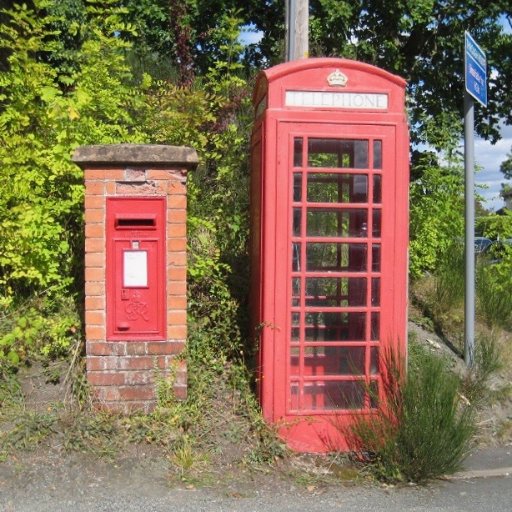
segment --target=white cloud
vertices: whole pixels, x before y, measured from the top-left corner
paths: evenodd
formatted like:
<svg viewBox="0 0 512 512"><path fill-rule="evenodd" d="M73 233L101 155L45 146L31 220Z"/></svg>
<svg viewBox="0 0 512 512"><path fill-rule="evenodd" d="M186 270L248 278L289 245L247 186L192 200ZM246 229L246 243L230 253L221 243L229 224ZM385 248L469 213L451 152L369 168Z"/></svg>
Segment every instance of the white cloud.
<svg viewBox="0 0 512 512"><path fill-rule="evenodd" d="M483 184L489 187L485 190L478 191L483 197L485 201L485 206L490 209L496 210L505 205L499 194L502 185L500 184L506 181L499 169L501 164L506 158L512 147L512 126L505 126L503 123L500 127L502 138L494 145L487 141L480 139L475 139L475 164L483 169L476 174L475 181L478 184Z"/></svg>

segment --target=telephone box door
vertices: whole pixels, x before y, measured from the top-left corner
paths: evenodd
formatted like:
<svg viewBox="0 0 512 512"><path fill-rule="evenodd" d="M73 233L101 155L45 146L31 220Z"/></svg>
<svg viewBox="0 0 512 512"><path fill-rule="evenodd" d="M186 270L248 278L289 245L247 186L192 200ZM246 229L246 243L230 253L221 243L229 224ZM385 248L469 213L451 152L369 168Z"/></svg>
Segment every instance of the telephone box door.
<svg viewBox="0 0 512 512"><path fill-rule="evenodd" d="M397 206L397 194L408 194L399 183L405 181L396 175L396 135L394 126L279 122L277 132L282 143L277 150L277 197L288 198L276 204L276 232L288 234L276 242L276 319L287 319L274 329L274 390L263 387L263 393L272 393L275 417L283 425L282 432L292 448L307 451L324 451L326 439L338 436L332 418L340 425L359 414L366 414L376 407L380 390L379 353L394 344L405 341L405 333L396 331L406 323L401 316L405 315L405 281L407 229L397 230L401 222L407 223L405 209Z"/></svg>

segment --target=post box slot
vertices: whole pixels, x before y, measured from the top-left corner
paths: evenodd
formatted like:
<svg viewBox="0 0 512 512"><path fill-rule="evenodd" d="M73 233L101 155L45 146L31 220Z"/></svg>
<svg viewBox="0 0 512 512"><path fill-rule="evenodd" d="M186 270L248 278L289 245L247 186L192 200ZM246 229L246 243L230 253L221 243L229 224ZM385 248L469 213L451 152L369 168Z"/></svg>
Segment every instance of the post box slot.
<svg viewBox="0 0 512 512"><path fill-rule="evenodd" d="M115 223L116 229L156 229L156 217L152 216L140 216L120 217L116 216Z"/></svg>

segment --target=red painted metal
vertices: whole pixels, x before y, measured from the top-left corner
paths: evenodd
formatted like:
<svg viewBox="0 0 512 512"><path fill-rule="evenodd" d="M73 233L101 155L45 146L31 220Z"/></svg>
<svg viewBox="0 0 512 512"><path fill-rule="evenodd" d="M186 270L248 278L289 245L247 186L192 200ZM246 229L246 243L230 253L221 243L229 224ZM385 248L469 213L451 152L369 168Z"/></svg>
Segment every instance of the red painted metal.
<svg viewBox="0 0 512 512"><path fill-rule="evenodd" d="M165 292L165 243L166 209L165 198L128 197L118 198L107 198L106 219L107 230L106 253L107 340L165 340L166 315Z"/></svg>
<svg viewBox="0 0 512 512"><path fill-rule="evenodd" d="M258 366L258 392L265 420L278 425L280 434L293 450L318 452L348 448L344 429L358 416L372 414L376 406L373 391L382 393L379 357L391 347L406 355L408 209L408 131L405 110L405 82L400 78L367 64L343 59L308 59L279 65L263 72L258 77L254 95L256 118L252 139L251 212L251 313L253 326L259 335Z"/></svg>

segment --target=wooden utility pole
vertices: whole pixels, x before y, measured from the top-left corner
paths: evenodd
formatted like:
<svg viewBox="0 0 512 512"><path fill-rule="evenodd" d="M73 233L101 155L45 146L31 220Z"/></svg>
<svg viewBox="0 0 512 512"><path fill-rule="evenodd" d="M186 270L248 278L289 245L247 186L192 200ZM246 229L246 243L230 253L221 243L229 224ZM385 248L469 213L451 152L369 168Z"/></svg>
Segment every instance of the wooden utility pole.
<svg viewBox="0 0 512 512"><path fill-rule="evenodd" d="M286 0L286 61L291 61L309 57L309 0Z"/></svg>

